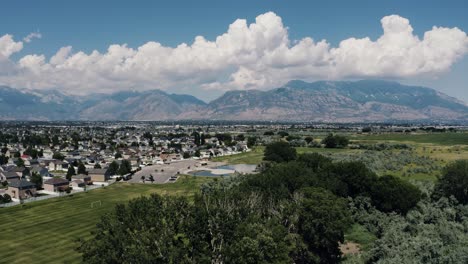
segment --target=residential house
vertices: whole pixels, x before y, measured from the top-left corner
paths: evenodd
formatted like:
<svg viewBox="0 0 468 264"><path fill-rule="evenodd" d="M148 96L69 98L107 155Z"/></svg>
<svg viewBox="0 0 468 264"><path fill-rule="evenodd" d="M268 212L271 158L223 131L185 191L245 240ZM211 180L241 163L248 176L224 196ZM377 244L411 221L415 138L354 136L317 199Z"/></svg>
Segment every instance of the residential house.
<svg viewBox="0 0 468 264"><path fill-rule="evenodd" d="M0 179L2 182L5 181L10 182L15 180L19 180L20 178L17 173L9 171L3 171L1 172L0 173Z"/></svg>
<svg viewBox="0 0 468 264"><path fill-rule="evenodd" d="M17 199L25 199L36 196L36 185L26 180L22 179L18 180L14 180L10 182L6 191L6 193L10 195L12 198Z"/></svg>
<svg viewBox="0 0 468 264"><path fill-rule="evenodd" d="M67 179L61 178L52 178L48 180L47 180L43 183L43 187L45 191L55 192L64 191L69 187L69 182Z"/></svg>
<svg viewBox="0 0 468 264"><path fill-rule="evenodd" d="M88 174L93 182L104 182L110 179L110 175L107 173L107 169L92 169L88 171Z"/></svg>
<svg viewBox="0 0 468 264"><path fill-rule="evenodd" d="M92 184L92 180L90 175L80 174L79 175L75 175L71 177L72 181L74 180L78 180L83 181L86 185L91 184Z"/></svg>

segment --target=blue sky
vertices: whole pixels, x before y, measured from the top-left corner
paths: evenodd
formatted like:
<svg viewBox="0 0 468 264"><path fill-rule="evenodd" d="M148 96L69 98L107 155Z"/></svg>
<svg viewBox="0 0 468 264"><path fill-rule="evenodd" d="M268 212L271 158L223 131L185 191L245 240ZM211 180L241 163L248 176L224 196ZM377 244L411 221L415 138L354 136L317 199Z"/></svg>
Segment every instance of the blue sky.
<svg viewBox="0 0 468 264"><path fill-rule="evenodd" d="M422 39L424 32L431 30L434 25L449 28L457 27L464 32L468 31L468 4L464 1L329 1L210 1L63 1L17 1L2 2L0 21L0 37L6 34L11 34L17 42L32 32L39 32L43 37L24 44L22 49L9 56L9 60L15 63L28 54L43 54L48 61L61 47L72 46L73 53L81 51L89 55L94 49L105 54L110 44L128 44L129 48L137 49L149 41L155 41L164 46L175 47L181 43L193 44L195 36L202 35L207 41L215 41L216 37L226 33L229 26L237 19L246 19L248 24L254 23L257 16L271 11L281 18L292 46L295 40L311 37L316 42L325 39L333 49L344 39L369 37L373 42L383 34L380 21L383 17L393 14L406 18L414 29L413 33ZM395 78L404 83L426 85L468 101L468 56L464 55L452 63L441 73L416 74L402 77L397 74L376 74L371 78ZM163 89L176 92L187 92L197 95L206 95L206 91L210 91L211 96L205 96L205 100L218 95L224 90L214 88L210 90L195 88L191 90L182 86L187 85L195 87L203 86L208 80L202 80L192 83L186 81L176 82L172 81L164 81ZM226 79L236 71L236 64L222 70L220 75L226 74ZM159 86L141 78L141 86ZM367 77L351 74L343 75L343 79ZM35 79L29 82L48 88L44 82ZM273 85L280 81L262 82L261 88L266 89L269 83ZM63 84L71 91L80 87ZM320 79L322 75L318 74L310 80ZM255 88L255 84L248 83L247 87ZM224 80L217 80L217 84L223 84ZM15 86L12 80L5 83ZM18 87L28 81L18 82ZM61 86L58 80L53 86ZM189 78L185 75L179 78Z"/></svg>

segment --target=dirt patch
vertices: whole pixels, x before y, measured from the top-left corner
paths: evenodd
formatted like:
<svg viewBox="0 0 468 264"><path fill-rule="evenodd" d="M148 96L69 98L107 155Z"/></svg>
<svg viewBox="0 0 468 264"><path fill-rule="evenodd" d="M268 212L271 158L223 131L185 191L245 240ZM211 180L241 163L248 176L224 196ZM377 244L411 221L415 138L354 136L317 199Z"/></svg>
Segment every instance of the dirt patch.
<svg viewBox="0 0 468 264"><path fill-rule="evenodd" d="M350 255L357 254L361 252L360 244L352 242L346 242L343 244L340 243L340 251L341 251L343 255Z"/></svg>

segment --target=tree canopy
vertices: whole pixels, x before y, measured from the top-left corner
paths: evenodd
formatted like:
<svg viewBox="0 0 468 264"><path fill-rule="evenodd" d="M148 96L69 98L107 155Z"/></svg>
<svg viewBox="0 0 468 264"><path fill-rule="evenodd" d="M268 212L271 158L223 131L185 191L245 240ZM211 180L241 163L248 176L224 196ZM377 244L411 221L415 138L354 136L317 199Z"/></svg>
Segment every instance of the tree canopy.
<svg viewBox="0 0 468 264"><path fill-rule="evenodd" d="M287 162L296 159L297 154L296 153L296 149L292 147L286 142L276 142L270 144L266 146L264 154L264 160L268 161L279 162Z"/></svg>

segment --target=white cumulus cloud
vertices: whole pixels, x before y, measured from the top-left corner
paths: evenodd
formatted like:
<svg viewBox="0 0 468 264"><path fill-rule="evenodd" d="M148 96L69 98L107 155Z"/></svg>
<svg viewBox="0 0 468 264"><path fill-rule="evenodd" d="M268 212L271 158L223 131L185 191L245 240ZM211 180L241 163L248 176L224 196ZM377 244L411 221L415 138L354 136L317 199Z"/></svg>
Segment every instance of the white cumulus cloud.
<svg viewBox="0 0 468 264"><path fill-rule="evenodd" d="M21 50L24 43L14 41L11 35L0 36L0 56L9 61L10 74L0 74L0 84L37 89L61 88L70 93L85 94L92 92L109 92L121 90L143 90L156 88L166 90L187 88L199 91L203 89L222 90L260 88L272 88L292 79L303 79L308 80L379 77L384 78L407 78L426 75L432 76L445 72L468 52L468 38L465 32L457 28L434 27L425 33L421 39L415 35L408 19L395 15L387 16L381 19L383 33L378 39L362 38L350 38L342 41L335 48L325 40L314 40L311 36L297 41L289 39L288 28L284 26L281 17L271 12L257 16L254 23L249 24L243 19L236 20L228 27L227 32L210 41L198 35L191 44L183 43L175 47L169 47L153 41L148 42L139 47L133 48L126 45L112 45L104 52L95 51L88 53L78 51L74 52L71 46L61 48L50 58L37 54L26 55L17 61L11 61L10 55ZM0 61L0 71L4 71L5 66L1 67Z"/></svg>

